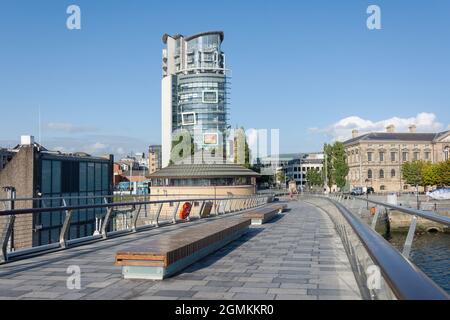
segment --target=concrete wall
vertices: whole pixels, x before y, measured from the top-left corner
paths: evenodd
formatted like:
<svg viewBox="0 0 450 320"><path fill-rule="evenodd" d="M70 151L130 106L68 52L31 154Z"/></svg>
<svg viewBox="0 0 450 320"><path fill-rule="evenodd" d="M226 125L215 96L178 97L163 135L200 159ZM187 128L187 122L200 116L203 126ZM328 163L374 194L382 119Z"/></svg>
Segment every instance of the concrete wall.
<svg viewBox="0 0 450 320"><path fill-rule="evenodd" d="M3 187L11 186L16 189L16 198L27 198L34 197L34 185L36 177L34 169L36 153L33 146L23 146L20 150L0 173L0 198L3 199L7 198L7 194L3 189ZM32 247L33 214L17 215L16 217L14 231L14 249L19 249ZM15 209L24 208L29 208L33 207L32 201L15 201ZM4 230L4 225L5 217L0 222L1 226L0 230ZM2 204L0 204L0 210L4 209Z"/></svg>

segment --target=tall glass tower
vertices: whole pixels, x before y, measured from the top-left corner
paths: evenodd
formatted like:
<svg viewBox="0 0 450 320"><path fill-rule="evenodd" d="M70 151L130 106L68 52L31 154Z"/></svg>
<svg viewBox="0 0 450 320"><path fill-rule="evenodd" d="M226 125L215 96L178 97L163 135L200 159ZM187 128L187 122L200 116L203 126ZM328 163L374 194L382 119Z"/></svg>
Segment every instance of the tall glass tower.
<svg viewBox="0 0 450 320"><path fill-rule="evenodd" d="M219 31L201 33L187 37L180 35L171 36L166 34L163 37L163 43L167 46L163 50L162 106L162 167L169 165L172 142L172 133L178 129L185 129L190 132L196 150L203 150L207 152L221 149L225 154L225 134L227 127L227 93L228 89L224 53L220 48L224 38L224 33Z"/></svg>

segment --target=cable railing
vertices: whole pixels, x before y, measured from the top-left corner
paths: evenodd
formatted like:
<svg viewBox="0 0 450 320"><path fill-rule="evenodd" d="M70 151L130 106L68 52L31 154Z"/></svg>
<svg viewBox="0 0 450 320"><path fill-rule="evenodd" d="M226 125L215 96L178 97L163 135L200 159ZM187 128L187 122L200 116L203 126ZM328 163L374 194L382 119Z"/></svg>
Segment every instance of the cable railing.
<svg viewBox="0 0 450 320"><path fill-rule="evenodd" d="M162 199L152 200L147 197L137 197L116 202L113 195L89 197L28 198L16 199L12 198L4 202L9 208L0 211L0 242L1 248L0 263L30 256L63 249L95 241L99 241L114 237L133 233L148 229L232 213L236 213L258 207L272 201L274 195L268 194L262 195L257 194L248 196L196 196L190 195L183 197L176 196L172 197L160 195ZM47 226L37 226L30 223L36 215L46 215L52 222L55 217L60 224L51 228ZM54 237L46 244L36 243L36 232L48 231L54 233ZM36 205L36 200L51 201L55 205L42 207L41 203L34 207L22 207L17 204L23 201L29 203L31 199ZM20 238L19 230L15 230L18 223L23 223L29 221L25 236L27 241ZM19 249L15 249L14 243L24 242ZM81 227L89 231L82 234L78 231ZM187 216L182 216L181 212L186 212L187 206L189 208ZM91 219L81 219L82 215L87 216L91 215ZM88 199L95 200L96 203L87 203ZM17 229L25 229L21 227Z"/></svg>
<svg viewBox="0 0 450 320"><path fill-rule="evenodd" d="M368 299L403 299L414 300L419 299L446 300L450 299L448 294L408 259L415 231L417 217L431 220L448 226L450 222L448 217L440 216L432 212L408 208L338 193L329 195L317 194L304 195L303 199L324 210L332 219L341 238L358 282L363 298ZM383 210L395 210L412 216L411 222L404 246L403 252L400 252L389 243L385 238L374 230ZM371 217L371 223L367 223L361 218L365 210L369 211L369 217ZM377 269L381 274L377 280ZM375 206L369 207L369 202ZM379 281L377 286L375 280Z"/></svg>

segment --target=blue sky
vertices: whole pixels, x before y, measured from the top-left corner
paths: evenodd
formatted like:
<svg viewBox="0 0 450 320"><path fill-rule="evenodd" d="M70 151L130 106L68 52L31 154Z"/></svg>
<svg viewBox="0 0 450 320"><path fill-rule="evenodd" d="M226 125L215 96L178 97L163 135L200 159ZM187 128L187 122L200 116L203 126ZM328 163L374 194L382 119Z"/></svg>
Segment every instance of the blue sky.
<svg viewBox="0 0 450 320"><path fill-rule="evenodd" d="M337 138L345 138L354 126L363 130L381 130L388 123L395 123L401 131L414 121L421 131L445 130L450 122L450 1L442 0L304 1L206 1L82 0L44 0L40 1L0 0L0 146L16 144L21 134L33 134L38 137L38 109L41 109L42 139L43 145L70 151L107 152L122 153L144 151L147 145L160 142L160 95L162 35L179 33L187 35L210 30L222 30L226 33L223 45L232 74L231 105L231 125L262 129L280 129L281 152L318 151L324 142ZM82 29L69 31L66 27L66 9L71 3L80 6L82 14ZM366 26L367 8L371 3L381 7L382 30L368 30Z"/></svg>

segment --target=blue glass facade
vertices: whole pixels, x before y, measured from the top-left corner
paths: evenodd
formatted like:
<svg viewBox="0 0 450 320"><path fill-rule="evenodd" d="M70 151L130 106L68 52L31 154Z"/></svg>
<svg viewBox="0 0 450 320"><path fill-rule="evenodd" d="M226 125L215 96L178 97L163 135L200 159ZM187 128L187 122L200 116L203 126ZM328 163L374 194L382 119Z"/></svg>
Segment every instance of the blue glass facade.
<svg viewBox="0 0 450 320"><path fill-rule="evenodd" d="M39 158L38 181L36 189L40 190L41 198L64 198L67 205L101 204L104 200L100 197L93 199L85 199L89 197L112 195L112 160L87 157L66 157L49 154L41 154ZM33 241L34 245L43 245L58 242L61 229L65 215L65 211L35 214L33 220L34 230ZM70 228L69 239L91 236L95 230L95 218L103 217L105 213L104 208L73 211ZM42 200L42 207L59 207L64 205L63 199L54 199L50 200Z"/></svg>
<svg viewBox="0 0 450 320"><path fill-rule="evenodd" d="M163 167L169 163L173 134L177 130L183 129L189 131L194 143L195 150L214 150L221 149L224 154L228 119L228 99L229 85L224 52L220 49L224 37L223 32L213 31L186 37L179 35L172 36L164 35L163 40L167 47L163 52L163 76L162 113L163 123L162 127Z"/></svg>

